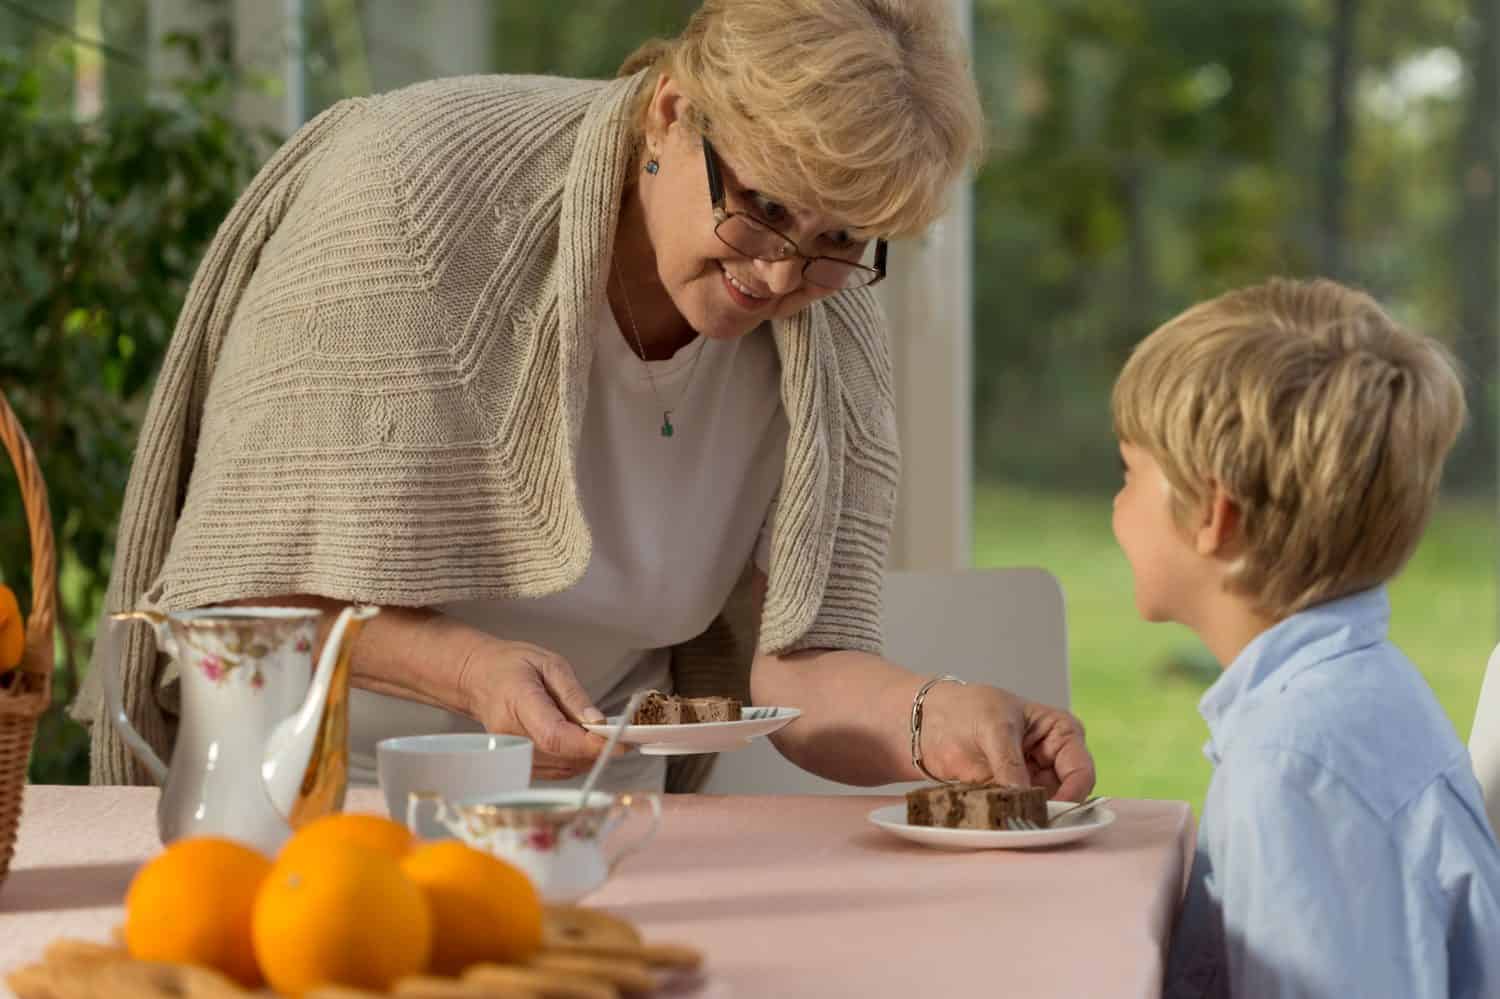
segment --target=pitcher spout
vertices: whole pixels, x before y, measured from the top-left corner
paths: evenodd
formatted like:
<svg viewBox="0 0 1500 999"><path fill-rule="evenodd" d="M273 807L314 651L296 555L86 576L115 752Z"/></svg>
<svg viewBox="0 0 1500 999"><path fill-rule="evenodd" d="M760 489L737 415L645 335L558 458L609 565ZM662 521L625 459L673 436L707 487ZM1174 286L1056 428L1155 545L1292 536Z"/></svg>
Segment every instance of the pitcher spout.
<svg viewBox="0 0 1500 999"><path fill-rule="evenodd" d="M342 611L328 635L301 709L277 725L267 742L261 773L269 800L293 829L316 817L341 809L347 782L348 695L351 651L362 625L379 612L376 606L349 606Z"/></svg>

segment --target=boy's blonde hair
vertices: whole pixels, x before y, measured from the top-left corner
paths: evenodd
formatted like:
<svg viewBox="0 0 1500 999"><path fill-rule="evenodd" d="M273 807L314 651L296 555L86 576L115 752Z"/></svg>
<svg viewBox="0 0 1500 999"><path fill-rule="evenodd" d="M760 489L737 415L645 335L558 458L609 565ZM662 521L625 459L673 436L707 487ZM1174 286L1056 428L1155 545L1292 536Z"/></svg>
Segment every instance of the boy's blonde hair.
<svg viewBox="0 0 1500 999"><path fill-rule="evenodd" d="M1465 421L1466 407L1455 361L1439 341L1402 329L1370 296L1329 281L1274 280L1194 306L1138 344L1113 389L1112 408L1116 437L1153 455L1172 489L1172 513L1185 529L1219 484L1240 509L1243 552L1230 577L1232 589L1253 599L1261 611L1279 619L1304 608L1379 584L1395 575L1414 551L1434 503L1445 459Z"/></svg>
<svg viewBox="0 0 1500 999"><path fill-rule="evenodd" d="M677 39L650 41L624 62L620 75L652 70L634 110L638 133L643 129L647 106L659 74L668 73L691 102L689 125L703 133L777 201L842 221L866 235L903 236L919 233L941 215L950 186L978 156L983 126L977 91L962 44L943 0L705 0Z"/></svg>

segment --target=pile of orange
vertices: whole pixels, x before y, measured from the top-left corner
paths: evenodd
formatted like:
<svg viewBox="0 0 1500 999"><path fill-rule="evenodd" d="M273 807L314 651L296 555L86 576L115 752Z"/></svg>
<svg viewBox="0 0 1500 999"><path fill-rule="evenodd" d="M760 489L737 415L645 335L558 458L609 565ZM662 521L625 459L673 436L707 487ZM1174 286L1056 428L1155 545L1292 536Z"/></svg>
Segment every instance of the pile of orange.
<svg viewBox="0 0 1500 999"><path fill-rule="evenodd" d="M0 584L0 674L19 665L23 657L25 640L24 621L15 595L5 584Z"/></svg>
<svg viewBox="0 0 1500 999"><path fill-rule="evenodd" d="M196 964L217 969L252 989L264 983L282 995L297 996L325 984L385 991L401 978L425 973L451 975L474 963L524 961L541 946L542 906L534 887L521 871L496 857L452 840L420 844L399 824L375 815L337 814L320 819L297 831L274 860L231 840L200 836L175 842L138 872L126 898L126 947L136 958Z"/></svg>

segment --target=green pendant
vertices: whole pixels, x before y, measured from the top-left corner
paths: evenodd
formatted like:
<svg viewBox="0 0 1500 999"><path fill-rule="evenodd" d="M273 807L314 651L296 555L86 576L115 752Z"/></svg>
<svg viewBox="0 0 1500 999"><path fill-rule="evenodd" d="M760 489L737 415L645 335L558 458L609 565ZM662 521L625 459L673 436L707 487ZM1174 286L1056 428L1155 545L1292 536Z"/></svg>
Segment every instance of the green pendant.
<svg viewBox="0 0 1500 999"><path fill-rule="evenodd" d="M664 411L663 418L663 423L660 430L661 436L670 438L674 435L675 429L670 420L670 411Z"/></svg>

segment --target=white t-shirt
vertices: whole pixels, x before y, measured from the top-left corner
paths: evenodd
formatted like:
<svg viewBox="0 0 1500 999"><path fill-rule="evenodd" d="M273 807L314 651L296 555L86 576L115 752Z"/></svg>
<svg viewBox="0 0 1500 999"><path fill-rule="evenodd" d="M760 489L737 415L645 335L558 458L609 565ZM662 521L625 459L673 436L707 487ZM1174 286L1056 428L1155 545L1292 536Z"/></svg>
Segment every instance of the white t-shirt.
<svg viewBox="0 0 1500 999"><path fill-rule="evenodd" d="M595 345L576 468L580 502L592 534L592 559L578 583L563 592L535 599L465 601L442 605L442 611L501 638L531 642L565 657L600 710L615 713L637 688L670 689L669 648L701 634L719 613L749 558L765 567L769 533L768 515L782 477L788 429L780 398L780 363L767 326L730 342L699 338L666 361L646 363L633 352L605 302L595 320ZM374 781L374 744L391 736L481 729L474 720L427 705L356 689L350 701L351 781ZM666 770L661 758L635 755L611 763L604 782L616 788L660 787ZM662 436L663 408L671 408L672 437Z"/></svg>

